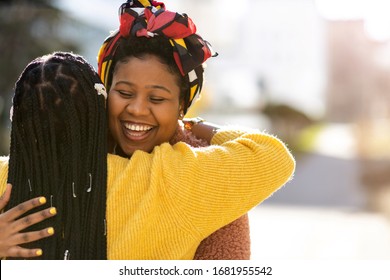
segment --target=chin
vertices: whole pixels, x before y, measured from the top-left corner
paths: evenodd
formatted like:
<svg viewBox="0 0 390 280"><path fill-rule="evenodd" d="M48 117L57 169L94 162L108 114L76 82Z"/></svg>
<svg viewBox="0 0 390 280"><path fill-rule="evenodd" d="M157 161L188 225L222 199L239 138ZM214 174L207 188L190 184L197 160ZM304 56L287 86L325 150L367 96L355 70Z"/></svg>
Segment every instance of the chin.
<svg viewBox="0 0 390 280"><path fill-rule="evenodd" d="M151 153L153 150L153 148L145 147L133 147L129 149L125 149L127 150L123 153L128 157L130 157L137 151L143 151L149 153Z"/></svg>

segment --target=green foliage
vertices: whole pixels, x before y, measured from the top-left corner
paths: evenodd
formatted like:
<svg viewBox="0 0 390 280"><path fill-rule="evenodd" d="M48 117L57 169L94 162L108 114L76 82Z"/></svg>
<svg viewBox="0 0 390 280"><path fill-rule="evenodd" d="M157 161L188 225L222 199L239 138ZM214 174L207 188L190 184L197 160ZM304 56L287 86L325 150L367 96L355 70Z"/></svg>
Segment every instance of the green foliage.
<svg viewBox="0 0 390 280"><path fill-rule="evenodd" d="M320 123L318 123L308 127L301 131L297 140L296 146L297 150L305 152L309 152L314 150L316 141L318 136L324 128L326 124Z"/></svg>

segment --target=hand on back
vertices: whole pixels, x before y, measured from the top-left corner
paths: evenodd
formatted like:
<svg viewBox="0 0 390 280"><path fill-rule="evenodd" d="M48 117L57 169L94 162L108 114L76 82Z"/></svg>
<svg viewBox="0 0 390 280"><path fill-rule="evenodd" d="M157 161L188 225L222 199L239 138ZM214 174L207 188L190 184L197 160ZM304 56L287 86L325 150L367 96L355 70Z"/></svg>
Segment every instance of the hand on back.
<svg viewBox="0 0 390 280"><path fill-rule="evenodd" d="M50 227L38 231L20 232L22 231L30 226L38 223L57 214L55 207L50 207L35 213L30 214L24 217L20 217L30 210L42 205L46 203L46 199L43 197L37 197L22 203L7 211L1 214L0 215L0 258L9 257L13 257L30 258L42 255L42 250L38 248L28 249L21 247L20 245L48 237L54 234L54 229ZM8 184L4 193L0 199L0 210L3 210L9 201L11 193L12 186Z"/></svg>

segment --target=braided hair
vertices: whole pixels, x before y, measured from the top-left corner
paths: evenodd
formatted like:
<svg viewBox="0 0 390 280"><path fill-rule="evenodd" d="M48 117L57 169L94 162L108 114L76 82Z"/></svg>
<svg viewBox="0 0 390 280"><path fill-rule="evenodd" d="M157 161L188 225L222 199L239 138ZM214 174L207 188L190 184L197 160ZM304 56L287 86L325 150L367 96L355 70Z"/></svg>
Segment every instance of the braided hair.
<svg viewBox="0 0 390 280"><path fill-rule="evenodd" d="M101 80L92 67L82 57L69 53L57 52L34 60L24 69L16 84L13 105L10 156L9 165L8 182L13 185L11 200L7 207L9 209L28 199L39 196L45 196L51 205L57 209L57 215L27 229L29 231L40 229L44 227L53 226L56 232L53 236L28 244L29 248L42 248L43 252L41 259L106 259L106 226L105 221L106 205L107 159L107 125L104 93L98 94L97 90L101 84Z"/></svg>

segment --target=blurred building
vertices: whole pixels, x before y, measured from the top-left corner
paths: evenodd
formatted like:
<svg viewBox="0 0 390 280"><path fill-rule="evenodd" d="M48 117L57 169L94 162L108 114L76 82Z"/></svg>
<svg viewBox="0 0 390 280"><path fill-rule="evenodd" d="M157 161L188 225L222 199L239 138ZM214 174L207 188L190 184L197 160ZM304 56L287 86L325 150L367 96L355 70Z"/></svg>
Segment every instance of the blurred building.
<svg viewBox="0 0 390 280"><path fill-rule="evenodd" d="M390 121L390 42L388 38L377 40L369 34L367 18L362 17L350 19L336 19L326 20L327 77L326 92L326 109L325 120L330 123L337 123L349 131L349 137L353 141L354 153L353 163L356 171L354 176L358 179L356 183L365 195L366 207L371 210L379 211L390 217ZM333 134L334 139L340 138L341 134Z"/></svg>
<svg viewBox="0 0 390 280"><path fill-rule="evenodd" d="M365 23L362 18L361 20L337 21L327 21L327 28L328 75L326 100L327 106L326 116L329 121L338 122L357 122L378 119L390 119L390 113L390 46L389 42L375 41L369 38L365 28Z"/></svg>

